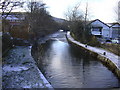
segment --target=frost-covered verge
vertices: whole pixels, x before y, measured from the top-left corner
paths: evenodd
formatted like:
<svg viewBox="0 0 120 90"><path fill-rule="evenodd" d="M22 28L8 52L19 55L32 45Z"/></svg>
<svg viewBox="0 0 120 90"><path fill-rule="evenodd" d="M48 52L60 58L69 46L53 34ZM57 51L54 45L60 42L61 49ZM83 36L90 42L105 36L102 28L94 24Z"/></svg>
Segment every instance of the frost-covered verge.
<svg viewBox="0 0 120 90"><path fill-rule="evenodd" d="M49 83L45 78L41 72L36 65L34 60L31 55L31 46L17 46L15 47L11 50L9 52L7 56L3 59L2 76L2 88L52 88L52 87Z"/></svg>
<svg viewBox="0 0 120 90"><path fill-rule="evenodd" d="M117 73L117 75L120 79L120 57L108 51L101 48L94 47L90 46L87 45L86 47L86 45L79 42L75 40L71 37L70 32L68 32L67 35L67 39L71 42L81 47L85 50L86 50L92 54L94 54L94 56L95 56L99 59L104 63L108 65L106 66L108 66L113 70L111 71L115 72L116 75Z"/></svg>

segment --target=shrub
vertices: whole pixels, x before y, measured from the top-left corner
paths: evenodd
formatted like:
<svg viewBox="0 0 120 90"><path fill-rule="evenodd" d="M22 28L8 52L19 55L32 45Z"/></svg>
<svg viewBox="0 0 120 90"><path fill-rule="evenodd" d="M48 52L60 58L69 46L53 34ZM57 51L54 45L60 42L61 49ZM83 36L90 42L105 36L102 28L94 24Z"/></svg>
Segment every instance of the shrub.
<svg viewBox="0 0 120 90"><path fill-rule="evenodd" d="M101 43L98 41L96 37L90 34L89 35L89 30L87 33L83 32L81 33L80 31L82 30L80 30L76 32L71 32L71 36L76 40L84 44L87 44L91 46L101 47Z"/></svg>
<svg viewBox="0 0 120 90"><path fill-rule="evenodd" d="M12 49L13 43L13 39L12 41L11 37L9 33L4 33L2 36L2 50L3 56L11 47Z"/></svg>
<svg viewBox="0 0 120 90"><path fill-rule="evenodd" d="M91 36L91 38L86 41L88 41L87 44L93 46L100 47L101 45L101 44L97 39L95 36Z"/></svg>
<svg viewBox="0 0 120 90"><path fill-rule="evenodd" d="M28 28L27 26L20 25L16 25L15 27L14 25L10 31L11 36L17 38L25 39L29 39L29 35Z"/></svg>

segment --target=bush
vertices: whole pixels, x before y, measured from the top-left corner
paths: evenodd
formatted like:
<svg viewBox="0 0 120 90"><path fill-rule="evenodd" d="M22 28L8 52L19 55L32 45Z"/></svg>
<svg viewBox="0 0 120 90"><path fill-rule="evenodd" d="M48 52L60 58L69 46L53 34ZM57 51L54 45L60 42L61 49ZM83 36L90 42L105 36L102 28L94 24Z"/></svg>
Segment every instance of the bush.
<svg viewBox="0 0 120 90"><path fill-rule="evenodd" d="M11 36L17 38L19 38L27 40L29 39L29 35L28 26L18 25L15 26L14 25L10 31Z"/></svg>
<svg viewBox="0 0 120 90"><path fill-rule="evenodd" d="M2 52L3 54L9 50L11 47L12 49L13 44L13 40L9 33L4 33L2 36Z"/></svg>
<svg viewBox="0 0 120 90"><path fill-rule="evenodd" d="M81 35L80 31L78 31L75 33L71 32L71 36L76 40L84 44L87 44L91 46L101 47L101 43L99 42L95 36L91 35L87 32L88 33L82 33Z"/></svg>
<svg viewBox="0 0 120 90"><path fill-rule="evenodd" d="M91 38L86 41L88 41L87 44L93 46L100 47L101 45L101 44L97 39L95 36L91 36Z"/></svg>

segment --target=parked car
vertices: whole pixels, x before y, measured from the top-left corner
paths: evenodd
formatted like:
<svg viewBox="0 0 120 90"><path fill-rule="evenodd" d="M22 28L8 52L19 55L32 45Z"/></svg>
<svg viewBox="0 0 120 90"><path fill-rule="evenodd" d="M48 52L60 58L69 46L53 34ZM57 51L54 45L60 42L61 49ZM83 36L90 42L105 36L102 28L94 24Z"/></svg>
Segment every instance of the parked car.
<svg viewBox="0 0 120 90"><path fill-rule="evenodd" d="M110 41L112 41L112 43L117 43L118 45L119 41L118 39L114 39Z"/></svg>
<svg viewBox="0 0 120 90"><path fill-rule="evenodd" d="M65 31L61 29L58 31L62 32Z"/></svg>
<svg viewBox="0 0 120 90"><path fill-rule="evenodd" d="M107 38L106 43L112 43L112 42L109 38L108 40Z"/></svg>

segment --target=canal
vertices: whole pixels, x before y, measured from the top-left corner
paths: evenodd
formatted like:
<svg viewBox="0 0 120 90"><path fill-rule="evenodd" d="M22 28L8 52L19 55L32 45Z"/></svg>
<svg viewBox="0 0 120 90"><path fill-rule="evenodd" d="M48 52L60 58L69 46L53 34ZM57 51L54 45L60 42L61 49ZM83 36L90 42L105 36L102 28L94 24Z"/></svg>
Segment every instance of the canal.
<svg viewBox="0 0 120 90"><path fill-rule="evenodd" d="M64 37L65 33L63 32L59 32L49 37L52 39L50 39L43 44L38 45L37 49L33 47L32 52L32 54L37 63L37 64L39 68L54 88L116 88L120 87L120 82L110 70L104 66L101 62L90 56L85 54L85 53L67 43L65 36Z"/></svg>

